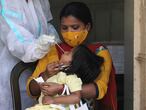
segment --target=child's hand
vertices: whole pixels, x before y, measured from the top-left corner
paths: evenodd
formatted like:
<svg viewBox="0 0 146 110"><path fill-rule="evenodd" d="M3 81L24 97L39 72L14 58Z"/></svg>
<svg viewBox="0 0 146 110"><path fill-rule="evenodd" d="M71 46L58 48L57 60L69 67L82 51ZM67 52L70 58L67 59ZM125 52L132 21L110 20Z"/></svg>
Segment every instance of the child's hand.
<svg viewBox="0 0 146 110"><path fill-rule="evenodd" d="M62 92L63 86L64 85L60 84L51 82L47 83L46 82L44 83L40 83L40 88L44 95L47 95L52 96L58 94L61 90Z"/></svg>
<svg viewBox="0 0 146 110"><path fill-rule="evenodd" d="M42 100L42 104L46 105L50 104L53 104L54 101L52 97L48 96L44 96Z"/></svg>

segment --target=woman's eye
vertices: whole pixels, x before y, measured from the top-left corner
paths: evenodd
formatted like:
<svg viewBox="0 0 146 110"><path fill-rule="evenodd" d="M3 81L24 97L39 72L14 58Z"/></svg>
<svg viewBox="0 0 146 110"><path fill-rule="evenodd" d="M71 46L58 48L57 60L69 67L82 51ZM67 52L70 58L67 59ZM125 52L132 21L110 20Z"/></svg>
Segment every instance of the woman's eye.
<svg viewBox="0 0 146 110"><path fill-rule="evenodd" d="M61 29L63 30L67 30L69 28L66 26L62 26Z"/></svg>
<svg viewBox="0 0 146 110"><path fill-rule="evenodd" d="M76 25L74 25L71 27L75 30L79 29L80 26Z"/></svg>

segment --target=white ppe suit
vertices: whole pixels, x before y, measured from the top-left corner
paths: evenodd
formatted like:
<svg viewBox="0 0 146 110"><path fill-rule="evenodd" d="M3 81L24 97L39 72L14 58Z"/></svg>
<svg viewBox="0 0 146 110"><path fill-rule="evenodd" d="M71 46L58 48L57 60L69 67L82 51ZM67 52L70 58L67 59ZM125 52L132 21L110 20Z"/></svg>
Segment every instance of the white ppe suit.
<svg viewBox="0 0 146 110"><path fill-rule="evenodd" d="M11 71L15 64L17 64L20 60L26 62L32 62L37 60L43 57L49 50L49 43L45 44L41 42L43 38L46 39L46 35L44 38L43 34L49 35L51 36L55 36L55 40L58 41L59 39L56 32L54 28L51 24L46 23L52 19L52 17L48 0L28 0L28 2L25 1L27 0L0 0L0 110L12 110L12 103L10 85L10 75Z"/></svg>

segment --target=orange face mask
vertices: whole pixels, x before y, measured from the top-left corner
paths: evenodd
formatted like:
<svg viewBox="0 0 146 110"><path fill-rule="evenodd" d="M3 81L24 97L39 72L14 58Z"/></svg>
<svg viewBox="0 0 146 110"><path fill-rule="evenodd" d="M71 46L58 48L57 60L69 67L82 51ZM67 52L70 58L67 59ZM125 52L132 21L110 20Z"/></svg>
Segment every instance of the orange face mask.
<svg viewBox="0 0 146 110"><path fill-rule="evenodd" d="M65 42L72 47L74 47L80 45L82 43L84 43L82 42L86 39L88 32L87 30L82 30L84 31L74 32L62 32L62 35Z"/></svg>

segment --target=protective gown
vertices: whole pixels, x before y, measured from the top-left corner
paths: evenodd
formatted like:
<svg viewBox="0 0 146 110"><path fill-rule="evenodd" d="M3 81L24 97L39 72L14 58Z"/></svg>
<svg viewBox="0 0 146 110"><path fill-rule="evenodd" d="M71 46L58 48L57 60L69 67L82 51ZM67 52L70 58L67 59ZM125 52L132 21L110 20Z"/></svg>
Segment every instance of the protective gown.
<svg viewBox="0 0 146 110"><path fill-rule="evenodd" d="M0 77L0 110L12 110L12 103L10 85L10 75L11 71L15 64L16 64L20 61L28 62L32 62L37 60L43 57L49 50L49 43L47 44L43 44L43 40L41 39L43 34L50 35L54 35L56 38L56 42L58 39L57 34L54 28L51 24L47 24L47 22L51 20L52 16L50 10L50 5L48 1L49 0L28 0L28 2L25 1L27 0L0 0L0 72L1 70ZM22 78L22 82L24 83L26 77L24 75L24 78Z"/></svg>

